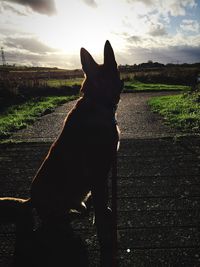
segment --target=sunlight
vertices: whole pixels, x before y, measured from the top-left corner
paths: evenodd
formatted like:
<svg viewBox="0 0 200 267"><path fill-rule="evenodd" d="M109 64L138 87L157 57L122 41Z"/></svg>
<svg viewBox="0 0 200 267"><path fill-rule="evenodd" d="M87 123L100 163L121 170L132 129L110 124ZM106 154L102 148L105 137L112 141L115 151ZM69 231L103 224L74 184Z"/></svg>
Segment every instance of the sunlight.
<svg viewBox="0 0 200 267"><path fill-rule="evenodd" d="M122 43L118 37L115 32L115 28L120 29L121 25L120 24L121 22L119 18L120 14L120 9L114 10L115 14L116 15L112 17L112 21L110 18L110 9L106 8L106 6L102 4L97 10L92 9L78 1L70 2L69 6L66 0L66 2L59 0L57 6L58 11L56 16L48 18L44 21L43 20L40 27L39 22L40 18L38 16L38 23L36 22L38 26L35 31L42 41L52 47L57 49L61 52L69 54L75 54L79 53L80 48L84 47L87 49L95 56L99 59L99 57L102 53L102 48L106 40L109 39L114 46L116 43L118 48L122 47Z"/></svg>
<svg viewBox="0 0 200 267"><path fill-rule="evenodd" d="M133 11L135 14L144 12L144 5L135 5L136 10L127 10L127 3L119 0L99 1L98 8L93 8L85 4L81 0L74 1L70 1L57 0L57 13L55 16L45 17L43 15L35 13L29 15L29 19L23 15L16 20L16 26L24 30L25 37L29 38L33 37L50 48L54 49L55 53L71 56L79 55L80 49L82 47L86 48L100 64L102 61L102 49L106 40L108 40L112 43L117 55L119 50L122 54L124 51L126 40L123 34L125 30L130 35L138 34L141 35L145 32L146 26L140 23L137 16L133 16ZM132 22L132 24L124 30L125 22L125 18ZM31 35L26 36L26 32L31 32Z"/></svg>

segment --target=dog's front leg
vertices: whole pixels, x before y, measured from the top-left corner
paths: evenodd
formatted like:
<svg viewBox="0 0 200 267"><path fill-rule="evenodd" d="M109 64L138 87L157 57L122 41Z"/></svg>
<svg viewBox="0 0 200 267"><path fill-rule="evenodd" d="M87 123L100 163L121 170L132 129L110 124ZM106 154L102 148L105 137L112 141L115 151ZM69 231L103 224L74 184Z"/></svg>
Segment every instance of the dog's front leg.
<svg viewBox="0 0 200 267"><path fill-rule="evenodd" d="M108 192L107 177L102 179L102 177L99 177L98 181L100 181L99 183L95 184L94 188L92 190L92 195L95 212L95 224L97 228L97 234L99 242L100 248L100 255L101 267L111 267L112 265L112 214L111 209L108 208Z"/></svg>

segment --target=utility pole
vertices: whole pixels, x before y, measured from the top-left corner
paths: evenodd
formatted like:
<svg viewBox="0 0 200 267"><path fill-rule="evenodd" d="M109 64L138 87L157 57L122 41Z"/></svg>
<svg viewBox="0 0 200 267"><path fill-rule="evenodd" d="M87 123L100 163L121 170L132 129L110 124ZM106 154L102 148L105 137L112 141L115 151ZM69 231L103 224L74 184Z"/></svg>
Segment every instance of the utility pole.
<svg viewBox="0 0 200 267"><path fill-rule="evenodd" d="M6 66L5 54L4 53L3 47L1 47L1 54L3 66Z"/></svg>

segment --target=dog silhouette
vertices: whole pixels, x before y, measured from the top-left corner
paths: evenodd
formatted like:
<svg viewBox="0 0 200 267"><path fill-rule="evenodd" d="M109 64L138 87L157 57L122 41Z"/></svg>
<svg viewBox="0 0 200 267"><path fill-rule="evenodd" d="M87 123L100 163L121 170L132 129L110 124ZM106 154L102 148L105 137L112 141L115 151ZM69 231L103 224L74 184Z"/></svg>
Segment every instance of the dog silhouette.
<svg viewBox="0 0 200 267"><path fill-rule="evenodd" d="M23 254L22 244L29 234L32 243L26 246L29 251L35 250L31 247L36 247L36 243L40 244L38 254L40 250L51 256L52 252L48 253L43 251L48 251L48 246L41 245L43 240L52 235L56 240L56 236L60 236L62 245L59 250L64 246L66 240L61 238L61 233L58 227L63 227L63 231L67 232L65 223L74 210L83 213L87 210L88 203L92 201L95 213L95 224L97 228L97 234L100 246L101 258L101 267L112 266L112 226L111 222L112 214L111 209L108 208L108 182L109 174L112 165L113 157L117 150L119 142L119 130L117 125L115 116L121 93L123 86L117 66L113 49L109 41L106 41L104 48L104 60L103 64L97 64L91 55L86 49L81 48L80 53L81 62L85 77L80 90L81 96L76 103L65 119L61 133L51 146L48 153L36 174L31 184L30 197L28 200L13 198L0 198L0 212L2 220L13 221L17 223L16 255ZM32 232L33 225L32 218L32 209L36 210L42 222L42 226L36 232ZM23 258L22 255L16 259ZM57 243L54 239L53 244ZM50 240L48 244L52 244Z"/></svg>

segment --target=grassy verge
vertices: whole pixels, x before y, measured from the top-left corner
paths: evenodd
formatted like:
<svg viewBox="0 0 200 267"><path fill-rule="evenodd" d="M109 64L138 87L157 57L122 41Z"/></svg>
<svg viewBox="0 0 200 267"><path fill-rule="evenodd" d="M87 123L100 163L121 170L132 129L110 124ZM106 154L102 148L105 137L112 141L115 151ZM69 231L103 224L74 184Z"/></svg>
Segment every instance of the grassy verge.
<svg viewBox="0 0 200 267"><path fill-rule="evenodd" d="M0 138L5 138L9 136L12 132L20 129L25 127L29 124L33 123L36 119L42 115L49 113L53 111L55 107L66 102L73 100L77 98L77 96L51 96L49 97L41 97L29 99L28 101L22 104L12 106L7 108L0 116Z"/></svg>
<svg viewBox="0 0 200 267"><path fill-rule="evenodd" d="M128 91L129 92L135 91L142 92L146 92L163 91L186 91L190 89L189 86L177 85L159 84L151 83L144 83L136 81L127 81L126 83L125 81L124 92Z"/></svg>
<svg viewBox="0 0 200 267"><path fill-rule="evenodd" d="M167 124L169 124L178 129L184 132L195 133L199 133L200 131L200 93L196 93L192 94L185 94L170 96L159 97L155 97L149 100L149 104L154 112L157 112L163 116Z"/></svg>

